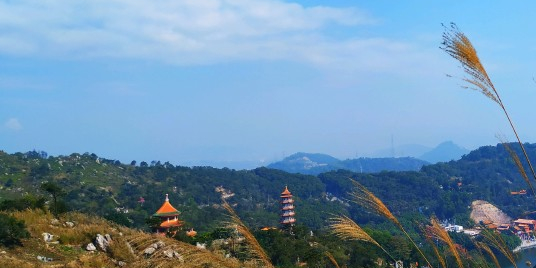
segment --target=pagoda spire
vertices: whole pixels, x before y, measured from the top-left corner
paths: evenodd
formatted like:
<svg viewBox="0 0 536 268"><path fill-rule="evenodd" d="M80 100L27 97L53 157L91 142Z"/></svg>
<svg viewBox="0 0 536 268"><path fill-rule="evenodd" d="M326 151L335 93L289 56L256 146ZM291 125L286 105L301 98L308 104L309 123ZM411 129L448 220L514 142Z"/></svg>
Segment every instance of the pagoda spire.
<svg viewBox="0 0 536 268"><path fill-rule="evenodd" d="M281 199L280 204L281 202L281 219L280 223L285 227L291 227L295 225L296 219L294 218L295 214L294 208L294 202L293 197L287 186L286 185L284 190L281 194Z"/></svg>

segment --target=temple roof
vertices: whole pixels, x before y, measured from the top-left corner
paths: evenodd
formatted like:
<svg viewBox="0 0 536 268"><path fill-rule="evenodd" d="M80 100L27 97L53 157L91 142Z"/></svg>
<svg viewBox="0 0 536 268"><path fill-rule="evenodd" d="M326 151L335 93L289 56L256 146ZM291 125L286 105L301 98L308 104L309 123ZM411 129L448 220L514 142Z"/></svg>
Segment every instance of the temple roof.
<svg viewBox="0 0 536 268"><path fill-rule="evenodd" d="M160 224L160 227L166 228L180 226L182 225L182 221L178 220L179 219L175 219L173 220L165 221Z"/></svg>
<svg viewBox="0 0 536 268"><path fill-rule="evenodd" d="M158 211L154 214L152 215L155 216L177 216L179 215L179 211L172 206L169 201L168 194L166 194L166 198L165 201Z"/></svg>
<svg viewBox="0 0 536 268"><path fill-rule="evenodd" d="M288 196L292 196L290 191L289 191L287 186L285 186L285 190L281 193L281 197Z"/></svg>

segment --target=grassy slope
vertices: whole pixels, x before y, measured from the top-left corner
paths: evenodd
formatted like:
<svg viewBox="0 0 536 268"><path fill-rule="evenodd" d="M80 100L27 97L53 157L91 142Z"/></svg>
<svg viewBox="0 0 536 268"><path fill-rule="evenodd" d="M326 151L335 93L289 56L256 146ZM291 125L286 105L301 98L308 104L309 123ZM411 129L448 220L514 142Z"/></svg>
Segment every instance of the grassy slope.
<svg viewBox="0 0 536 268"><path fill-rule="evenodd" d="M115 267L117 261L125 261L129 267L243 267L244 263L240 263L235 259L227 259L221 256L172 239L149 234L117 225L97 217L90 217L80 213L70 213L63 215L60 224L52 224L53 216L38 210L11 213L14 217L24 220L32 237L22 240L23 246L11 249L5 248L0 248L7 253L0 254L0 267ZM113 241L108 252L89 252L84 249L87 244L91 242L98 233L111 235ZM143 250L159 240L164 242L165 246L149 257L144 256ZM184 263L177 259L168 259L162 252L168 249L174 249L184 258ZM43 242L42 232L47 232L60 237L54 239L58 244ZM53 262L45 263L37 260L37 255L53 258ZM76 222L75 228L70 228L61 223L69 221ZM133 250L133 255L128 248L127 242Z"/></svg>

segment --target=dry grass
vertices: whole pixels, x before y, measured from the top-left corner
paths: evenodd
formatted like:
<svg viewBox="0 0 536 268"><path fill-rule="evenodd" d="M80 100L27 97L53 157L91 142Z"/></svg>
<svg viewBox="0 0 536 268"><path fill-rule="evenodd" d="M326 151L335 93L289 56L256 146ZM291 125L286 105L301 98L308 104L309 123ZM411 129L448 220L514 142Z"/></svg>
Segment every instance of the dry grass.
<svg viewBox="0 0 536 268"><path fill-rule="evenodd" d="M240 262L235 259L227 259L204 249L200 249L194 246L180 242L170 238L139 232L128 237L127 240L137 259L128 267L215 267L222 267L237 268L241 266ZM144 250L153 244L163 242L164 246L158 249L151 255L145 255ZM164 252L170 250L175 251L181 255L182 260L174 258L169 258Z"/></svg>
<svg viewBox="0 0 536 268"><path fill-rule="evenodd" d="M458 267L463 268L463 262L459 253L454 243L450 237L445 229L440 225L438 219L432 216L431 221L431 225L426 227L426 232L428 236L432 239L437 239L441 241L447 245L449 250L454 257L457 263Z"/></svg>
<svg viewBox="0 0 536 268"><path fill-rule="evenodd" d="M512 253L500 235L493 231L489 230L485 229L487 230L483 230L480 234L483 238L483 242L488 245L495 248L496 249L502 254L511 262L514 267L517 267L514 254Z"/></svg>
<svg viewBox="0 0 536 268"><path fill-rule="evenodd" d="M460 62L464 71L469 76L461 79L470 84L467 88L479 91L487 97L500 105L502 103L498 94L493 84L479 58L476 50L468 38L458 28L455 24L451 24L449 29L446 26L443 35L443 50L452 57Z"/></svg>
<svg viewBox="0 0 536 268"><path fill-rule="evenodd" d="M62 221L55 225L51 224L54 216L39 210L29 210L10 213L18 219L24 219L32 237L22 240L24 247L12 249L2 249L8 253L0 255L0 267L70 267L74 268L81 267L116 267L118 261L125 261L129 267L137 268L148 267L226 267L230 268L253 267L250 263L240 263L237 259L225 257L170 238L163 237L153 234L149 234L117 225L101 218L88 216L80 213L69 213L62 215ZM88 252L83 248L99 234L110 234L112 239L107 252ZM47 232L59 237L57 244L48 244L43 241L41 233ZM159 248L151 255L145 255L144 250L149 246L159 241L164 242L164 246ZM36 255L51 257L53 261L45 264L37 260ZM170 258L163 253L167 250L176 251L181 257ZM62 224L66 221L75 222L75 228L70 228Z"/></svg>
<svg viewBox="0 0 536 268"><path fill-rule="evenodd" d="M325 254L333 265L337 268L341 268L340 267L338 263L330 252L326 251Z"/></svg>
<svg viewBox="0 0 536 268"><path fill-rule="evenodd" d="M420 254L427 263L429 267L433 267L432 266L424 254L406 231L403 226L387 207L383 202L365 187L356 181L352 179L350 179L354 186L354 190L350 194L352 201L370 211L386 218L392 222L403 232Z"/></svg>
<svg viewBox="0 0 536 268"><path fill-rule="evenodd" d="M368 242L373 244L383 250L392 260L396 261L382 246L369 235L357 224L347 216L336 217L331 219L330 229L332 233L341 239L346 240L355 240Z"/></svg>
<svg viewBox="0 0 536 268"><path fill-rule="evenodd" d="M257 240L242 221L231 206L223 198L223 207L229 214L230 221L226 223L227 228L235 229L243 236L245 240L248 245L249 252L255 257L262 267L273 268L273 266L268 256Z"/></svg>
<svg viewBox="0 0 536 268"><path fill-rule="evenodd" d="M516 129L503 102L500 97L498 92L492 82L478 56L476 50L466 35L458 29L458 27L452 22L449 28L445 27L443 38L442 49L448 54L459 62L467 76L461 79L470 85L463 88L469 88L479 91L487 97L499 105L503 111L511 127L522 150L525 159L531 171L533 177L536 181L536 173L534 169L523 144L520 139Z"/></svg>
<svg viewBox="0 0 536 268"><path fill-rule="evenodd" d="M530 180L527 175L525 170L518 156L513 150L503 137L497 135L497 137L507 151L514 162L516 166L516 167L522 176L522 177L529 186L534 196L536 196L536 193Z"/></svg>
<svg viewBox="0 0 536 268"><path fill-rule="evenodd" d="M497 268L499 268L501 267L499 262L496 256L488 245L484 243L480 242L476 242L474 243L480 251L481 250L482 250L488 254L494 263Z"/></svg>
<svg viewBox="0 0 536 268"><path fill-rule="evenodd" d="M428 243L432 248L436 256L439 263L443 268L447 268L446 261L444 257L441 254L438 248L432 239L432 236L426 235L425 234L425 238ZM421 232L426 234L426 229L425 229L421 227Z"/></svg>

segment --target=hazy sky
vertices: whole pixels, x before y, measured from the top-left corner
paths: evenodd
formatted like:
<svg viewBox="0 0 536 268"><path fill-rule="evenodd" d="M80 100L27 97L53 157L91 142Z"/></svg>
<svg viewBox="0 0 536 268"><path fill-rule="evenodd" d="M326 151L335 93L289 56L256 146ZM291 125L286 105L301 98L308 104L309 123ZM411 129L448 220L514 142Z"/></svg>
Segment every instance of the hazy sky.
<svg viewBox="0 0 536 268"><path fill-rule="evenodd" d="M501 133L512 140L512 134L498 106L478 93L460 87L461 82L444 74L463 76L456 62L439 49L443 30L441 23L456 22L472 41L525 141L536 142L536 127L531 111L536 100L535 14L536 4L531 1L510 2L448 1L381 1L175 0L40 0L0 0L0 149L10 153L35 149L54 155L90 152L109 159L118 159L124 162L160 160L178 164L194 163L202 160L219 161L272 161L299 151L326 153L341 158L369 155L392 145L420 144L432 147L448 139L469 149L498 142L494 135Z"/></svg>

